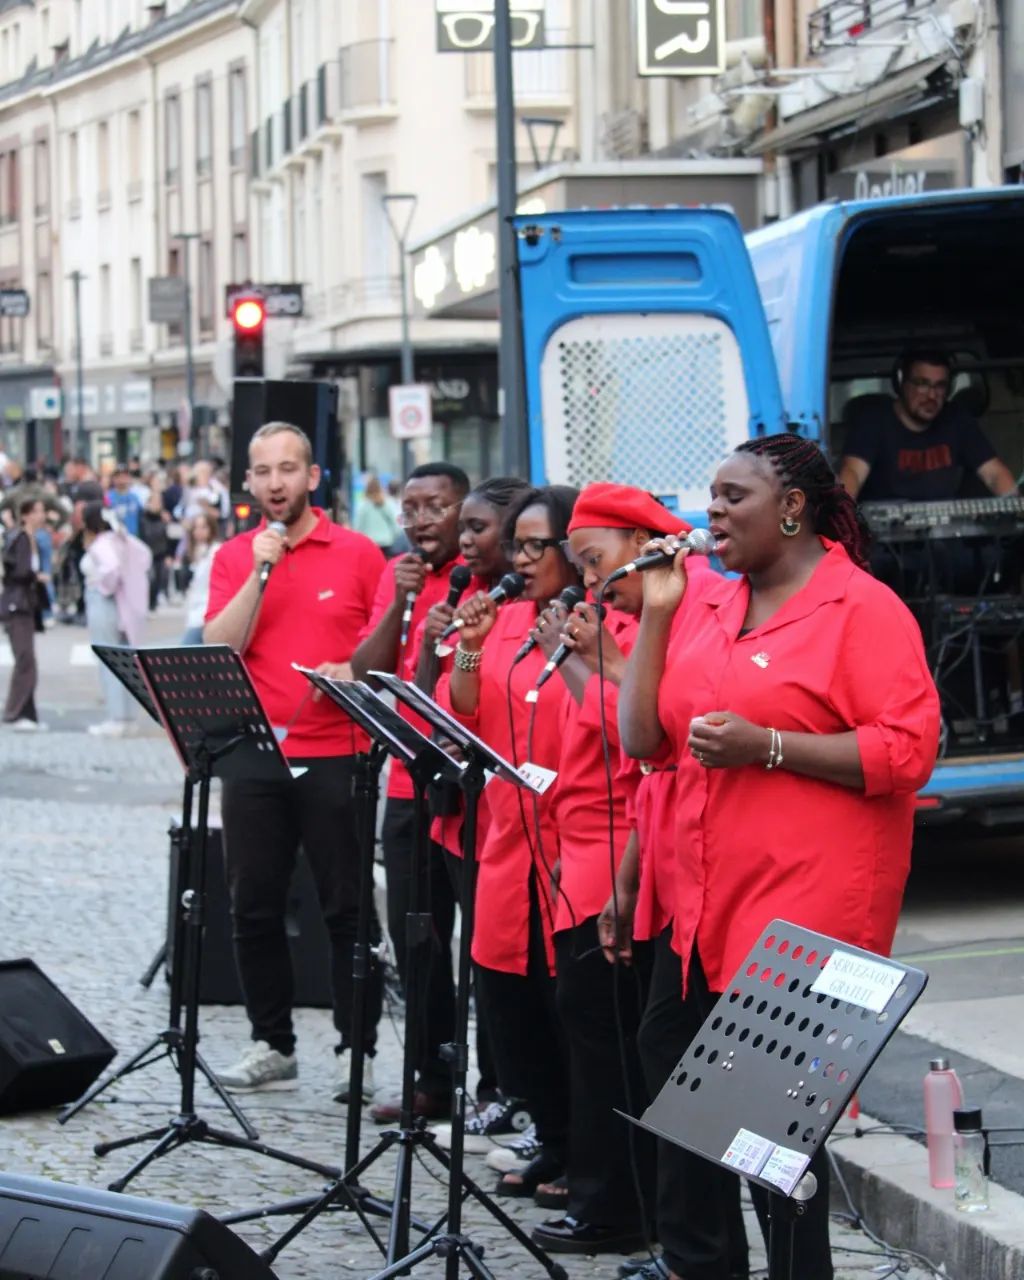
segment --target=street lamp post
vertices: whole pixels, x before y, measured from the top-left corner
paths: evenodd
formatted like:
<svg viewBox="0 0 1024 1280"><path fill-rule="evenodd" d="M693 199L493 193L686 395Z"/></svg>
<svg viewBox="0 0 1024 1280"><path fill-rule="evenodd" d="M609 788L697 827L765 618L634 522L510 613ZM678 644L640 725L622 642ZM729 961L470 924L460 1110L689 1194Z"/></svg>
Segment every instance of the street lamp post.
<svg viewBox="0 0 1024 1280"><path fill-rule="evenodd" d="M84 424L83 350L82 352L81 303L81 282L84 278L83 273L76 269L69 274L73 284L75 321L76 387L77 398L76 413L76 440L75 453L82 458L88 458Z"/></svg>
<svg viewBox="0 0 1024 1280"><path fill-rule="evenodd" d="M498 257L499 283L499 413L501 418L503 469L506 475L530 476L529 436L525 413L524 366L523 344L518 305L516 232L511 220L515 214L517 199L514 98L509 0L494 0L494 71L496 112Z"/></svg>
<svg viewBox="0 0 1024 1280"><path fill-rule="evenodd" d="M415 212L418 196L408 193L388 193L381 198L390 229L395 239L399 253L399 279L401 302L401 379L402 385L411 385L415 380L413 351L410 333L410 322L407 291L407 244L409 228ZM401 468L403 481L409 476L411 456L409 440L402 439L401 444Z"/></svg>
<svg viewBox="0 0 1024 1280"><path fill-rule="evenodd" d="M183 242L184 308L183 324L184 328L186 375L186 399L190 429L193 440L194 456L200 456L199 426L196 421L195 402L195 381L192 339L192 319L190 273L190 255L189 246L191 241L200 238L200 232L178 233L170 238Z"/></svg>

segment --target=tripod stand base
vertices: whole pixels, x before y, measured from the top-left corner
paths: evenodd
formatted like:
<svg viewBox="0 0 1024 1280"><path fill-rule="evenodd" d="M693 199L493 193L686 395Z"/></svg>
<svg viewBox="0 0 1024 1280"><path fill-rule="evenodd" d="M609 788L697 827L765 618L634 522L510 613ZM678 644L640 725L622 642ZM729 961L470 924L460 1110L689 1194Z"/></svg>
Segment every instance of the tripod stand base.
<svg viewBox="0 0 1024 1280"><path fill-rule="evenodd" d="M132 1058L110 1075L93 1086L79 1099L60 1112L58 1122L63 1125L117 1081L166 1057L170 1058L176 1071L181 1074L180 1055L183 1049L183 1034L178 1028L169 1028L160 1033ZM259 1137L258 1133L202 1057L196 1051L195 1064L220 1101L224 1104L239 1125L247 1139L254 1141Z"/></svg>
<svg viewBox="0 0 1024 1280"><path fill-rule="evenodd" d="M108 1190L120 1192L153 1161L190 1142L201 1142L233 1149L253 1152L328 1177L337 1177L340 1173L337 1169L287 1153L261 1142L239 1137L226 1131L215 1128L195 1114L177 1116L163 1126L124 1138L94 1145L94 1154L101 1157L128 1146L155 1140L155 1145L123 1175L108 1185Z"/></svg>

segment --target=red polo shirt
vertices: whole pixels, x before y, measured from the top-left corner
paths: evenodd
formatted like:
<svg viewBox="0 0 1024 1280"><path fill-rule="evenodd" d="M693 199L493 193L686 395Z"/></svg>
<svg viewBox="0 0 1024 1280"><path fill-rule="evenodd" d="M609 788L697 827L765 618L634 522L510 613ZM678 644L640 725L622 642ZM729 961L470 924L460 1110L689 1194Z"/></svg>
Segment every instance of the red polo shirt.
<svg viewBox="0 0 1024 1280"><path fill-rule="evenodd" d="M261 608L243 658L273 727L288 729L281 748L292 759L354 754L367 746L365 735L327 697L314 702L310 683L290 666L293 661L314 669L323 662L341 663L350 659L370 615L376 589L386 563L380 550L368 537L332 523L321 509L313 508L318 520L311 533L294 547L289 548L269 576ZM258 528L236 536L221 546L213 559L206 622L215 618L238 592L252 572L252 541L266 523L262 521Z"/></svg>
<svg viewBox="0 0 1024 1280"><path fill-rule="evenodd" d="M435 570L429 566L423 589L416 598L408 631L408 639L405 648L396 654L392 669L400 679L414 681L424 632L423 624L430 607L446 600L450 574L455 565L463 562L460 557ZM391 605L396 596L395 575L398 558L388 561L384 572L379 579L369 618L358 637L359 644L372 634ZM400 762L392 759L386 796L391 798L414 799L415 791L407 770ZM404 703L398 703L397 710L406 720L426 736L430 736L431 728L424 720L406 707Z"/></svg>

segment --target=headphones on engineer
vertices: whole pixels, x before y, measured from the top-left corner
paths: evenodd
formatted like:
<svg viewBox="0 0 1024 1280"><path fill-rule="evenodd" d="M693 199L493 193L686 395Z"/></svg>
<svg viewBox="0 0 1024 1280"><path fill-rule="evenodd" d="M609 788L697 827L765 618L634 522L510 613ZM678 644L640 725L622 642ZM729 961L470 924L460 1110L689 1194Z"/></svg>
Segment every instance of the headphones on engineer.
<svg viewBox="0 0 1024 1280"><path fill-rule="evenodd" d="M927 363L947 367L951 392L957 373L956 365L950 355L935 350L929 351L925 349L907 349L902 352L892 367L890 374L890 382L894 393L899 396L902 390L907 370L915 363Z"/></svg>

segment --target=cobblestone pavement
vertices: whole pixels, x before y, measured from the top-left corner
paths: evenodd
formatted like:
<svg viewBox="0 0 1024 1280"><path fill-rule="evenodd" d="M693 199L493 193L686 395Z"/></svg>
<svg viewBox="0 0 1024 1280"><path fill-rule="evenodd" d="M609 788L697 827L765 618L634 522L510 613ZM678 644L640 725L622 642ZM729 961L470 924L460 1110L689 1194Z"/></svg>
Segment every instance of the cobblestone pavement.
<svg viewBox="0 0 1024 1280"><path fill-rule="evenodd" d="M161 941L166 909L169 823L178 810L181 780L179 767L167 743L148 727L142 737L99 741L80 731L31 736L0 732L0 873L4 958L31 957L123 1053L138 1051L164 1024L166 991L159 979L147 993L138 981ZM52 1112L24 1113L0 1121L0 1168L101 1188L129 1167L131 1153L119 1150L102 1161L91 1153L94 1142L158 1126L177 1111L178 1078L166 1059L129 1078L62 1128ZM216 1214L317 1192L323 1179L264 1157L195 1144L155 1162L128 1188L133 1194L203 1207ZM333 1033L325 1010L297 1011L301 1081L297 1092L242 1100L244 1108L267 1143L331 1165L342 1160L345 1110L330 1100ZM351 1214L338 1212L323 1217L283 1251L274 1266L282 1280L340 1275L369 1276L381 1267L379 1254ZM478 1206L468 1205L464 1229L486 1247L486 1261L499 1277L544 1274ZM247 1024L240 1008L206 1007L201 1016L202 1052L215 1068L232 1061L247 1040ZM836 1226L834 1239L843 1278L891 1274L882 1258L838 1250L872 1248L863 1235ZM397 1093L400 1076L399 1028L385 1017L376 1065L378 1096ZM442 1213L447 1190L436 1169L416 1165L413 1180L413 1210L427 1219ZM280 1235L289 1219L274 1218L237 1228L258 1249ZM583 1258L567 1262L571 1277L614 1276L618 1258ZM388 1154L375 1165L363 1182L374 1194L389 1197L395 1158ZM199 1112L229 1130L234 1124L203 1083L196 1089ZM488 1190L495 1179L480 1156L470 1156L467 1170ZM551 1213L502 1201L528 1228ZM378 1131L368 1122L362 1131L365 1150L377 1139ZM419 1267L417 1275L441 1275L440 1263ZM72 696L60 719L65 724L77 700ZM753 1218L748 1218L750 1239L760 1240ZM908 1269L909 1280L924 1280L924 1273Z"/></svg>

